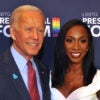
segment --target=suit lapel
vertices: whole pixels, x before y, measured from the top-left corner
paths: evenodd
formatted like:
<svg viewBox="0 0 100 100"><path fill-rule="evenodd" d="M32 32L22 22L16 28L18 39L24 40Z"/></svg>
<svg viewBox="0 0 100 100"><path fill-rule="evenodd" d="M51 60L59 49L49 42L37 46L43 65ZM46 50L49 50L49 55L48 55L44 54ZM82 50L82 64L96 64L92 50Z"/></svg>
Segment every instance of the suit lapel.
<svg viewBox="0 0 100 100"><path fill-rule="evenodd" d="M12 83L15 87L17 91L18 91L21 96L23 100L30 100L29 94L24 83L19 71L17 66L9 50L7 53L6 51L5 58L5 62L6 66L5 70L8 76ZM8 59L7 57L8 55Z"/></svg>
<svg viewBox="0 0 100 100"><path fill-rule="evenodd" d="M43 96L42 97L43 97L43 100L50 100L49 96L50 97L50 93L49 93L49 77L47 78L47 73L49 74L48 72L46 72L47 70L46 70L43 68L44 66L39 63L36 59L33 60L35 61L39 73L40 81L41 82L42 94ZM48 80L47 79L48 79ZM48 83L47 83L48 82Z"/></svg>

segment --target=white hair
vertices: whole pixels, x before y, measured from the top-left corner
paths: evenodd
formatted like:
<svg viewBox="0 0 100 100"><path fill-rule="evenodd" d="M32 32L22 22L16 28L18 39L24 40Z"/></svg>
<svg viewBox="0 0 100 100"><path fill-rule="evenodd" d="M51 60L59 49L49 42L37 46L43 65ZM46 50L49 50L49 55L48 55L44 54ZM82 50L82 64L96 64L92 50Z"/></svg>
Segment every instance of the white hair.
<svg viewBox="0 0 100 100"><path fill-rule="evenodd" d="M31 5L22 5L20 6L14 10L13 11L10 17L10 25L14 25L15 26L18 22L19 15L24 11L36 11L40 12L45 18L44 14L41 9L35 6Z"/></svg>

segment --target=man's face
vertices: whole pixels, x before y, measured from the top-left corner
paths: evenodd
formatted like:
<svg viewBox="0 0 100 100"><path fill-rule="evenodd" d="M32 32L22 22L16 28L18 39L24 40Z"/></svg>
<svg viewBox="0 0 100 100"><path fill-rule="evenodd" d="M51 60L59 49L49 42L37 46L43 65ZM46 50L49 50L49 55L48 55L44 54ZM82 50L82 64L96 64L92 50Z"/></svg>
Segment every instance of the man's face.
<svg viewBox="0 0 100 100"><path fill-rule="evenodd" d="M15 28L11 26L10 30L12 39L13 39L13 44L14 48L28 60L29 59L33 56L38 54L39 51L42 45L44 38L44 18L40 12L32 11L25 11L27 12L22 12L22 13L19 18L18 25L18 26L19 27Z"/></svg>

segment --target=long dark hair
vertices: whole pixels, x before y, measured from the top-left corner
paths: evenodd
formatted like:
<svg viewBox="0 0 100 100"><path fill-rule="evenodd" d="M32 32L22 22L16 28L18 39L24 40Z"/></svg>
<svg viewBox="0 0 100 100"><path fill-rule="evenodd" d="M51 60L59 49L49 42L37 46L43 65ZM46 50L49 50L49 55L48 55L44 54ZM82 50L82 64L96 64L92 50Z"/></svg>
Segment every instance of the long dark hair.
<svg viewBox="0 0 100 100"><path fill-rule="evenodd" d="M69 21L62 26L60 30L59 34L57 38L55 49L54 65L53 75L52 79L52 83L53 87L55 87L59 85L63 85L62 84L64 81L64 75L66 74L66 70L69 68L70 62L70 61L67 55L66 54L64 43L66 34L70 28L72 28L74 26L79 25L85 28L88 34L89 45L88 46L88 51L85 57L84 58L82 67L84 78L84 85L87 85L91 83L94 75L96 73L96 69L95 69L93 61L94 59L94 53L93 40L90 29L88 28L87 24L82 22L81 20L77 19L73 19Z"/></svg>

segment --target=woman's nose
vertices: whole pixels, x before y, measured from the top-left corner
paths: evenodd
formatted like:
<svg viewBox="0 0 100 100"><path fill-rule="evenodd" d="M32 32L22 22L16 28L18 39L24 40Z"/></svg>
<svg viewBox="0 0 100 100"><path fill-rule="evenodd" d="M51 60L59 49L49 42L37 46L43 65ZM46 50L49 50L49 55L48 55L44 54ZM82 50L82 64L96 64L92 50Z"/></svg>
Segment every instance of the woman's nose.
<svg viewBox="0 0 100 100"><path fill-rule="evenodd" d="M73 46L74 49L77 50L79 49L79 43L76 41Z"/></svg>

